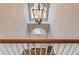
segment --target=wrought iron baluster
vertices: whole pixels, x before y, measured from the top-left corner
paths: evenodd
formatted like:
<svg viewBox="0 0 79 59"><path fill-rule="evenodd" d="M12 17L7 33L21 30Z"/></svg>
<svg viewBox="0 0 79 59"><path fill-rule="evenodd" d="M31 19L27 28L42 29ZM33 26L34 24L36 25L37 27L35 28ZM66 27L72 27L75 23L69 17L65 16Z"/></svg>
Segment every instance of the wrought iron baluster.
<svg viewBox="0 0 79 59"><path fill-rule="evenodd" d="M59 43L56 53L57 54L60 47L60 43Z"/></svg>
<svg viewBox="0 0 79 59"><path fill-rule="evenodd" d="M15 56L16 54L11 44L10 45L10 46L14 54Z"/></svg>
<svg viewBox="0 0 79 59"><path fill-rule="evenodd" d="M70 50L73 45L74 44L71 44L66 54L67 55L68 54Z"/></svg>
<svg viewBox="0 0 79 59"><path fill-rule="evenodd" d="M5 45L6 44L3 45L6 50L10 56L10 53L8 49Z"/></svg>
<svg viewBox="0 0 79 59"><path fill-rule="evenodd" d="M4 51L0 48L1 51L3 55L5 55Z"/></svg>
<svg viewBox="0 0 79 59"><path fill-rule="evenodd" d="M62 55L66 47L66 44L65 44L62 50L61 55Z"/></svg>
<svg viewBox="0 0 79 59"><path fill-rule="evenodd" d="M55 54L54 51L53 46L54 48L54 44L53 42L52 49L50 55Z"/></svg>
<svg viewBox="0 0 79 59"><path fill-rule="evenodd" d="M20 55L20 52L17 44L16 43L17 50Z"/></svg>

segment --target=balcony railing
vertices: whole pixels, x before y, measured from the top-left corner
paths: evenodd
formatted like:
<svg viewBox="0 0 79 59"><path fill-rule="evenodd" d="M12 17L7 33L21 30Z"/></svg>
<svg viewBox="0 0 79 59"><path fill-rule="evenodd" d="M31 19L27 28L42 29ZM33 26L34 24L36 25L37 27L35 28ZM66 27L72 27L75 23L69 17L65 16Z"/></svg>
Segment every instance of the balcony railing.
<svg viewBox="0 0 79 59"><path fill-rule="evenodd" d="M78 55L79 53L79 39L43 39L45 40L40 39L36 40L38 39L0 39L0 54L3 55Z"/></svg>

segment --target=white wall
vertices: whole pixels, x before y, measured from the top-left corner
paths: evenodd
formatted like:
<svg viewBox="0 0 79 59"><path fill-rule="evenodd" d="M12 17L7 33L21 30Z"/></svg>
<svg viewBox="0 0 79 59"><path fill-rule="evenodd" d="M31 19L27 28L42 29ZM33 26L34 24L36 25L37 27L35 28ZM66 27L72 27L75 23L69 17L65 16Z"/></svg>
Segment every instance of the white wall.
<svg viewBox="0 0 79 59"><path fill-rule="evenodd" d="M28 19L27 15L29 14L27 12L28 9L27 9L27 6L24 6L24 4L0 4L0 38L24 38L26 33L25 32L26 32L26 23L27 23L26 18ZM25 18L24 14L25 15L25 13L27 13L26 18ZM26 11L25 11L26 10ZM24 11L25 11L25 12Z"/></svg>
<svg viewBox="0 0 79 59"><path fill-rule="evenodd" d="M50 5L49 16L49 20L51 24L51 27L53 38L79 38L79 4L52 4Z"/></svg>
<svg viewBox="0 0 79 59"><path fill-rule="evenodd" d="M53 38L79 38L79 4L51 4L49 10L49 15L48 19L51 26L51 33ZM27 4L0 4L0 38L25 38L25 37L27 33L26 30L27 32L27 23L29 18L28 15L29 17L28 13Z"/></svg>

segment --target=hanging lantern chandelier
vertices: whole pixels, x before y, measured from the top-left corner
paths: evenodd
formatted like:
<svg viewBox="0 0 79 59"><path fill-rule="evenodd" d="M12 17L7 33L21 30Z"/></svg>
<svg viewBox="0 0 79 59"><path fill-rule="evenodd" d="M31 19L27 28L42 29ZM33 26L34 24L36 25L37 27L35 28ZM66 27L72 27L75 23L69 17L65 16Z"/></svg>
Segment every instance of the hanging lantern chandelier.
<svg viewBox="0 0 79 59"><path fill-rule="evenodd" d="M35 22L39 23L37 24L41 24L41 22L42 22L44 18L44 14L45 4L43 3L36 3L38 4L34 4L33 6L32 13L33 11L33 16L35 20Z"/></svg>

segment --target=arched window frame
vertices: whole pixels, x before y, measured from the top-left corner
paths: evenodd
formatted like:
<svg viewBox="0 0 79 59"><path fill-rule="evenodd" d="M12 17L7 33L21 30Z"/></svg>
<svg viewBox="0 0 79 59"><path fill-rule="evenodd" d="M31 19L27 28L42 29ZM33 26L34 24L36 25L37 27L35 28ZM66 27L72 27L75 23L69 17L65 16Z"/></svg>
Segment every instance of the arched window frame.
<svg viewBox="0 0 79 59"><path fill-rule="evenodd" d="M42 28L34 28L31 32L31 34L47 34L47 32Z"/></svg>

